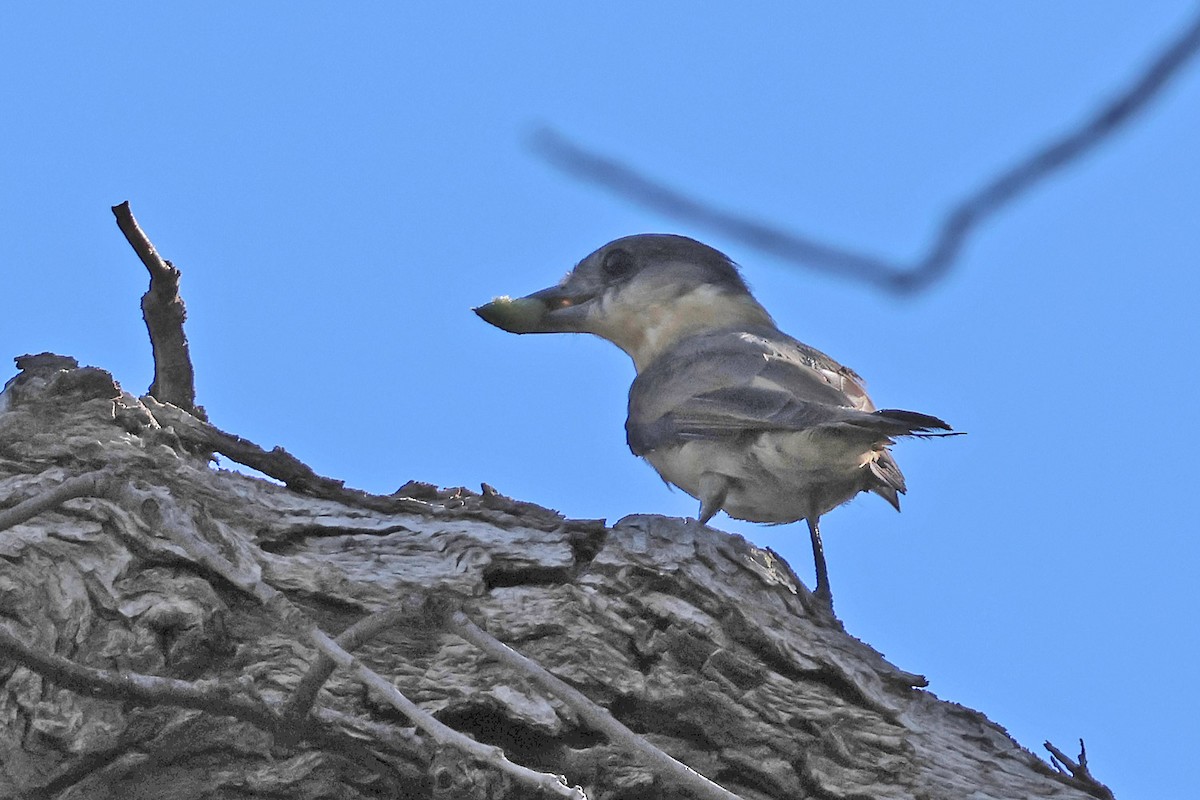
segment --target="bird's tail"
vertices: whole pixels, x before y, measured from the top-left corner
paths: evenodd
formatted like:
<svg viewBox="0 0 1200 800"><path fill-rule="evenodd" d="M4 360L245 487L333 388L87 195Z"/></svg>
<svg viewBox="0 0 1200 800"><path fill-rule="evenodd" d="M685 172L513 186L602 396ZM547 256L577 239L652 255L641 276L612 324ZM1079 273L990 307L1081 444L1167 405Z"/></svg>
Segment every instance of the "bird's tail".
<svg viewBox="0 0 1200 800"><path fill-rule="evenodd" d="M874 419L874 427L889 436L909 436L921 438L928 438L961 435L961 432L953 432L950 426L939 418L917 412L895 409L884 409L870 413ZM907 493L904 477L886 445L892 443L889 438L885 444L878 446L872 460L868 462L872 480L868 490L881 496L899 512L900 508L899 495Z"/></svg>
<svg viewBox="0 0 1200 800"><path fill-rule="evenodd" d="M869 487L870 491L884 498L896 511L900 511L900 504L899 495L907 492L905 479L897 464L889 451L885 448L880 448L875 454L874 458L868 463L873 480Z"/></svg>
<svg viewBox="0 0 1200 800"><path fill-rule="evenodd" d="M896 409L882 409L872 412L872 416L877 417L888 434L895 436L911 436L921 438L930 438L962 435L962 432L954 432L950 425L939 418L918 412Z"/></svg>

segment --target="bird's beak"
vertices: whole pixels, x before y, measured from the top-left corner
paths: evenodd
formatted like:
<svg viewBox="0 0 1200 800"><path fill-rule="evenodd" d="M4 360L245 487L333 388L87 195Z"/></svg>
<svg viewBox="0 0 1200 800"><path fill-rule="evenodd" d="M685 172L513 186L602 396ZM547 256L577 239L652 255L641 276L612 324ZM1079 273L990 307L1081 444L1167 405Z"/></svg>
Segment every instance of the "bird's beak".
<svg viewBox="0 0 1200 800"><path fill-rule="evenodd" d="M561 286L554 286L520 298L501 297L472 310L488 323L507 331L520 334L531 333L584 332L591 295L580 295L566 290Z"/></svg>

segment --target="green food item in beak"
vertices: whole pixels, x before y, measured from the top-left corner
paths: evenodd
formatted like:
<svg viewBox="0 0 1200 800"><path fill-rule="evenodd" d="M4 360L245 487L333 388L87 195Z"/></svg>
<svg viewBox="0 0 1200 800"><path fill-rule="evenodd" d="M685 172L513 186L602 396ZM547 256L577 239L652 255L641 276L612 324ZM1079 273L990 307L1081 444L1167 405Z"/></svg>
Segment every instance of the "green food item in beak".
<svg viewBox="0 0 1200 800"><path fill-rule="evenodd" d="M488 323L512 333L541 332L543 319L549 310L541 300L529 297L513 299L507 296L503 296L472 310Z"/></svg>

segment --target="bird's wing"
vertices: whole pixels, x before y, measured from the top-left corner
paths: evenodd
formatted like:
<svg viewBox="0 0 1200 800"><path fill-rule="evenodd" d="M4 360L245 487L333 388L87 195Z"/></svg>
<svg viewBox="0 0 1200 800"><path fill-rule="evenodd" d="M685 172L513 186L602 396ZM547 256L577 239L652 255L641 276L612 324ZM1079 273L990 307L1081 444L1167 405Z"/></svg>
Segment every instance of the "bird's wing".
<svg viewBox="0 0 1200 800"><path fill-rule="evenodd" d="M694 439L717 439L770 430L799 430L875 416L866 412L873 408L856 374L819 352L807 347L775 330L719 332L690 339L658 358L637 377L631 390L627 435L630 448L639 456L664 445Z"/></svg>

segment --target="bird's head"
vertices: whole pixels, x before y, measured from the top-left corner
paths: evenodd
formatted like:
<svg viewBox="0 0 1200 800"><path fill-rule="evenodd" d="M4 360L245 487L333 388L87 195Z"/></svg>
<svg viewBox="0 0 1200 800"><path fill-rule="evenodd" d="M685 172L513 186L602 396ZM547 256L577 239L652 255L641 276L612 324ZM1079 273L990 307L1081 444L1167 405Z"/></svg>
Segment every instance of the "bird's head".
<svg viewBox="0 0 1200 800"><path fill-rule="evenodd" d="M754 300L733 262L721 252L687 237L664 234L644 234L625 237L606 244L579 262L558 284L520 298L500 298L473 310L487 322L513 333L583 332L598 335L616 344L632 357L639 372L679 339L702 332L742 325L774 325L768 313Z"/></svg>

